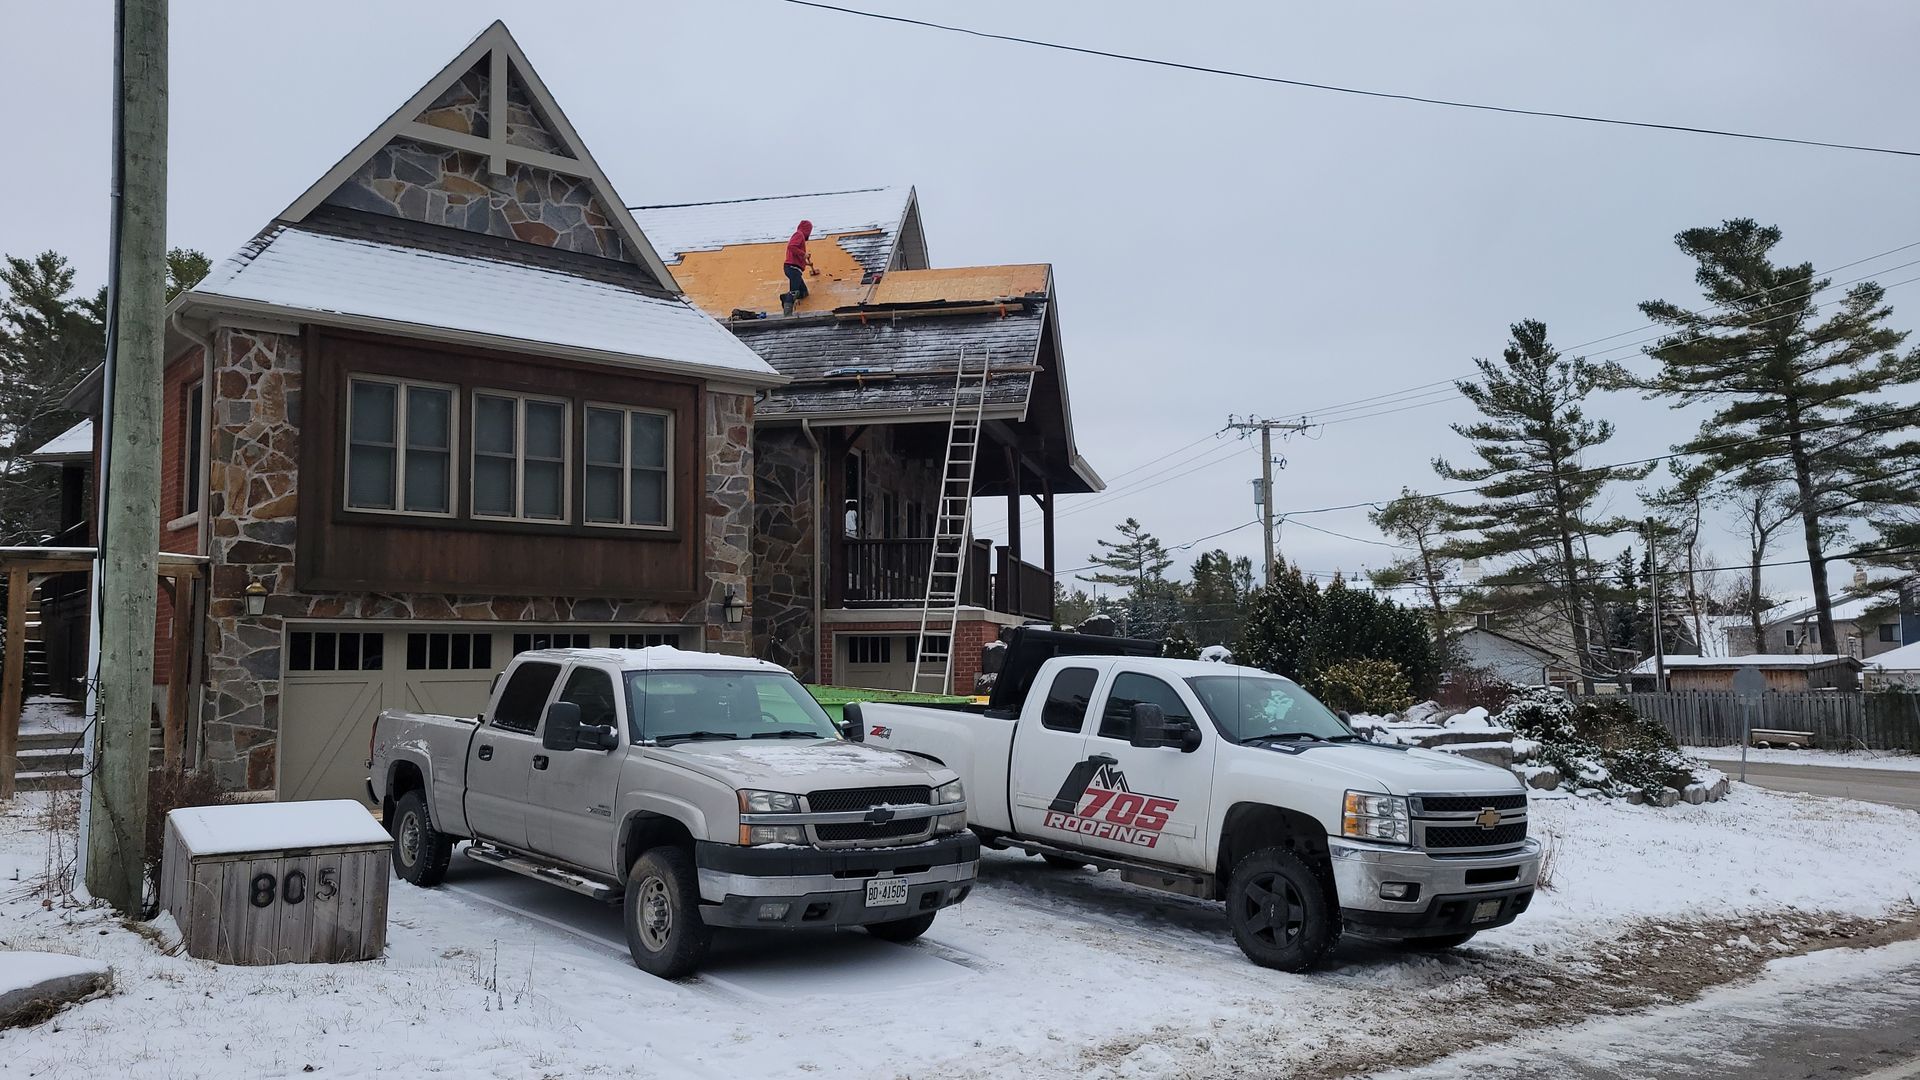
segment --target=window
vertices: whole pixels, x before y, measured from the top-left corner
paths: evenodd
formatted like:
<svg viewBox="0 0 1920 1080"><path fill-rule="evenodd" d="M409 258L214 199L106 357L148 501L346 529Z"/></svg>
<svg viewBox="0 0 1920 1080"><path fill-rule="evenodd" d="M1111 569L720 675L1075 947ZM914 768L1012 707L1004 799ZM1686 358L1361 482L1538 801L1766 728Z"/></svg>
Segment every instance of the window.
<svg viewBox="0 0 1920 1080"><path fill-rule="evenodd" d="M484 632L410 632L407 637L407 670L492 670L492 634Z"/></svg>
<svg viewBox="0 0 1920 1080"><path fill-rule="evenodd" d="M590 405L585 411L585 506L583 518L587 523L663 528L670 527L671 485L671 416L659 412Z"/></svg>
<svg viewBox="0 0 1920 1080"><path fill-rule="evenodd" d="M445 387L357 377L349 380L346 504L350 509L438 515L451 515L451 450L453 442L453 390Z"/></svg>
<svg viewBox="0 0 1920 1080"><path fill-rule="evenodd" d="M1160 706L1168 720L1191 719L1190 711L1175 689L1159 678L1128 672L1116 677L1104 708L1099 731L1101 738L1128 740L1133 732L1132 708L1135 704L1148 703Z"/></svg>
<svg viewBox="0 0 1920 1080"><path fill-rule="evenodd" d="M927 634L920 638L916 653L919 663L945 663L950 649L950 635Z"/></svg>
<svg viewBox="0 0 1920 1080"><path fill-rule="evenodd" d="M181 479L181 516L194 514L200 509L204 432L204 417L203 382L195 382L186 391L182 412L185 422L183 430L184 455L183 472Z"/></svg>
<svg viewBox="0 0 1920 1080"><path fill-rule="evenodd" d="M540 650L552 648L591 648L590 635L585 633L516 633L513 637L513 655L533 650Z"/></svg>
<svg viewBox="0 0 1920 1080"><path fill-rule="evenodd" d="M861 536L864 480L864 458L859 450L849 450L845 462L843 478L844 488L844 527L846 536L857 538Z"/></svg>
<svg viewBox="0 0 1920 1080"><path fill-rule="evenodd" d="M384 638L381 632L294 631L288 634L288 671L373 671L382 669Z"/></svg>
<svg viewBox="0 0 1920 1080"><path fill-rule="evenodd" d="M1898 624L1891 622L1885 622L1878 625L1878 640L1883 643L1895 643L1898 639Z"/></svg>
<svg viewBox="0 0 1920 1080"><path fill-rule="evenodd" d="M852 665L883 665L891 663L891 637L882 635L849 635L844 638L847 644L847 664Z"/></svg>
<svg viewBox="0 0 1920 1080"><path fill-rule="evenodd" d="M1050 687L1041 715L1042 725L1045 729L1074 733L1081 732L1098 673L1092 669L1076 668L1065 668L1058 673Z"/></svg>
<svg viewBox="0 0 1920 1080"><path fill-rule="evenodd" d="M502 691L490 722L494 727L531 734L536 728L548 696L558 678L561 668L555 664L535 662L524 664L517 668Z"/></svg>
<svg viewBox="0 0 1920 1080"><path fill-rule="evenodd" d="M594 668L576 667L569 676L564 689L558 700L579 705L581 722L586 725L618 728L613 681L606 672Z"/></svg>
<svg viewBox="0 0 1920 1080"><path fill-rule="evenodd" d="M640 649L658 646L679 647L682 639L680 632L644 632L640 633L614 633L609 635L609 647L617 649Z"/></svg>
<svg viewBox="0 0 1920 1080"><path fill-rule="evenodd" d="M567 514L567 471L568 409L566 402L485 392L474 394L472 516L537 521L565 521Z"/></svg>

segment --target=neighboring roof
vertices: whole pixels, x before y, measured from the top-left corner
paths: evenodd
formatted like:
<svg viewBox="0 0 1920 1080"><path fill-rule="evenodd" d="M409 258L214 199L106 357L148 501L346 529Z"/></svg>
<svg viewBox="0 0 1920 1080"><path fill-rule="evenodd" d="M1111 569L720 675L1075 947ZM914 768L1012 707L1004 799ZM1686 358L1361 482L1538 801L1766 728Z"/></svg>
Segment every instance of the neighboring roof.
<svg viewBox="0 0 1920 1080"><path fill-rule="evenodd" d="M876 187L841 191L783 195L704 202L631 207L633 214L655 248L676 264L689 252L714 250L733 245L772 243L784 245L803 219L813 222L812 238L817 241L845 233L878 233L880 243L863 245L866 249L883 246L890 256L915 195L911 187Z"/></svg>
<svg viewBox="0 0 1920 1080"><path fill-rule="evenodd" d="M1663 659L1668 670L1679 668L1708 669L1735 669L1750 667L1785 669L1818 667L1834 664L1844 664L1858 669L1864 665L1855 657L1830 654L1751 654L1734 657L1670 655ZM1634 674L1655 674L1655 661L1651 657L1632 669Z"/></svg>
<svg viewBox="0 0 1920 1080"><path fill-rule="evenodd" d="M80 421L62 433L25 456L28 461L39 463L54 463L91 460L94 448L93 421L89 418Z"/></svg>
<svg viewBox="0 0 1920 1080"><path fill-rule="evenodd" d="M1831 617L1836 623L1856 621L1873 611L1883 611L1891 613L1897 606L1897 602L1891 594L1866 594L1843 597L1833 603ZM1797 624L1808 624L1817 622L1817 608L1809 607L1803 611L1794 613L1790 618Z"/></svg>
<svg viewBox="0 0 1920 1080"><path fill-rule="evenodd" d="M1867 661L1867 667L1890 671L1920 671L1920 641L1878 655Z"/></svg>
<svg viewBox="0 0 1920 1080"><path fill-rule="evenodd" d="M1557 655L1543 647L1504 633L1484 627L1474 626L1454 631L1447 636L1457 638L1470 634L1480 634L1501 640L1529 651L1548 661L1563 663Z"/></svg>
<svg viewBox="0 0 1920 1080"><path fill-rule="evenodd" d="M653 297L637 289L516 262L440 252L277 225L212 271L187 297L190 307L265 314L440 339L452 338L513 349L681 370L706 376L720 374L758 385L774 385L783 381L775 370L717 323L682 299Z"/></svg>

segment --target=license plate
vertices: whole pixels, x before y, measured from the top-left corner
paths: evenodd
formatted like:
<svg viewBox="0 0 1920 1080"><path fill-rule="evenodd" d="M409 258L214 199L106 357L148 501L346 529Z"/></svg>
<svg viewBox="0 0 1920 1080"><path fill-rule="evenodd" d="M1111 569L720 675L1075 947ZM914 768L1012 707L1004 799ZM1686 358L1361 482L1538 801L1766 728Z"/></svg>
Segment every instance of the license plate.
<svg viewBox="0 0 1920 1080"><path fill-rule="evenodd" d="M903 879L874 879L866 882L865 903L867 907L881 907L905 905L908 900L908 883Z"/></svg>
<svg viewBox="0 0 1920 1080"><path fill-rule="evenodd" d="M1501 906L1501 900L1488 900L1476 903L1470 922L1479 923L1490 921L1498 916Z"/></svg>

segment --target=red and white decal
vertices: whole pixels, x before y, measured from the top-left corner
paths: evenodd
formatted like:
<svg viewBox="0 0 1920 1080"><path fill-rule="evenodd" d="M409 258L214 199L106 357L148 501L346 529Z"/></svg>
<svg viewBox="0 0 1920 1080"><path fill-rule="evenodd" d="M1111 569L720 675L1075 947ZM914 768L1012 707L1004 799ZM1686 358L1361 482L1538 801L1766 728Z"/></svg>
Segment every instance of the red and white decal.
<svg viewBox="0 0 1920 1080"><path fill-rule="evenodd" d="M873 737L883 739L890 739L891 733L891 728L883 725L875 725L871 728L870 735Z"/></svg>
<svg viewBox="0 0 1920 1080"><path fill-rule="evenodd" d="M1163 829L1178 805L1178 799L1138 794L1130 791L1120 770L1110 764L1099 764L1096 770L1088 767L1092 762L1082 762L1071 771L1060 793L1042 819L1042 826L1083 836L1110 840L1150 849L1155 847Z"/></svg>

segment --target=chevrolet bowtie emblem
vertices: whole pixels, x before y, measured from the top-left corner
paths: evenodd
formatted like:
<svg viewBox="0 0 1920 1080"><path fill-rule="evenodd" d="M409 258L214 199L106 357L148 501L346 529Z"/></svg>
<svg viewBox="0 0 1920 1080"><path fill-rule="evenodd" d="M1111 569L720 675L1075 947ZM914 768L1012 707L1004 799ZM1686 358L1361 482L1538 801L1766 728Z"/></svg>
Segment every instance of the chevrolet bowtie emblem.
<svg viewBox="0 0 1920 1080"><path fill-rule="evenodd" d="M865 820L871 823L884 823L892 820L895 816L895 812L886 807L876 807L867 814Z"/></svg>
<svg viewBox="0 0 1920 1080"><path fill-rule="evenodd" d="M1499 811L1491 807L1486 807L1481 810L1474 820L1482 830L1492 830L1500 824L1501 818Z"/></svg>

